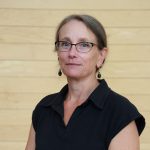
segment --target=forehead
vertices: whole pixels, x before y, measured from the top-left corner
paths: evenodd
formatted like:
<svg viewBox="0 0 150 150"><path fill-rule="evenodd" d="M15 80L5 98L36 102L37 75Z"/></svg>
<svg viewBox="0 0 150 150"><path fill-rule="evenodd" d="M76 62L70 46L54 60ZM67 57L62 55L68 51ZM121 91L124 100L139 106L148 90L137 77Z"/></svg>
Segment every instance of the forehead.
<svg viewBox="0 0 150 150"><path fill-rule="evenodd" d="M96 37L94 33L83 23L85 22L80 21L73 19L75 20L72 20L65 24L60 28L59 34L59 38L71 38L76 39L74 38L81 39L86 39L91 41L96 42Z"/></svg>

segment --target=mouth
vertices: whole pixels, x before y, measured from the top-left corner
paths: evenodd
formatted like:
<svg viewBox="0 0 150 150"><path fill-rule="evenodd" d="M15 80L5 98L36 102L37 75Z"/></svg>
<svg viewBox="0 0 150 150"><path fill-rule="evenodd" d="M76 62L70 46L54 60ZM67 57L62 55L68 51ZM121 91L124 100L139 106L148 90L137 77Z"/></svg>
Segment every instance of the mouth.
<svg viewBox="0 0 150 150"><path fill-rule="evenodd" d="M68 63L65 65L76 66L81 66L81 64L73 63Z"/></svg>

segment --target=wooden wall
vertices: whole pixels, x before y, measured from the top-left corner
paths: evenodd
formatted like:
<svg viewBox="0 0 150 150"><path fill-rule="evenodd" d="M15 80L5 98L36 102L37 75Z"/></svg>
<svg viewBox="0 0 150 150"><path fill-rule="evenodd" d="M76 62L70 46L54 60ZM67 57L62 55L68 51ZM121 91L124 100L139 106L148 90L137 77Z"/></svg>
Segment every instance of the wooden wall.
<svg viewBox="0 0 150 150"><path fill-rule="evenodd" d="M102 71L102 76L106 78L111 88L128 97L139 109L146 119L147 124L146 128L141 137L141 150L150 150L150 116L150 90L150 0L85 0L87 1L76 0L0 0L0 150L19 150L24 149L27 140L29 127L31 122L31 116L33 108L40 99L47 94L58 91L65 83L64 77L58 77L57 72L59 68L56 55L53 51L54 47L54 36L57 24L66 16L73 13L91 14L100 20L104 25L108 34L109 48L109 55L106 63Z"/></svg>

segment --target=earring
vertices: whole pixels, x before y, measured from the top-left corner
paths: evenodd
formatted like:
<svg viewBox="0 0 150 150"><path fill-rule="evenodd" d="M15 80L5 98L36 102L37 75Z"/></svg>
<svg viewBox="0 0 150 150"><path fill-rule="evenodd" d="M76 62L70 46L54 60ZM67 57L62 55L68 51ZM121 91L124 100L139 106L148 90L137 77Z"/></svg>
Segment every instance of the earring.
<svg viewBox="0 0 150 150"><path fill-rule="evenodd" d="M101 75L100 71L98 71L97 78L100 79L101 77Z"/></svg>
<svg viewBox="0 0 150 150"><path fill-rule="evenodd" d="M60 77L62 74L62 73L61 69L59 69L58 74Z"/></svg>

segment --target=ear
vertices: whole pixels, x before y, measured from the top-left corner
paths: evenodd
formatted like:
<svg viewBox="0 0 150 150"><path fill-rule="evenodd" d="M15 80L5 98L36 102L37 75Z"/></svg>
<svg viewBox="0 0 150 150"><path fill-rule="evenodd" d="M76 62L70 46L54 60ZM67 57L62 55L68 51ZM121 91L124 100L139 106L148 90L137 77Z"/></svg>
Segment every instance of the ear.
<svg viewBox="0 0 150 150"><path fill-rule="evenodd" d="M98 68L102 67L103 63L107 56L108 50L109 49L105 47L101 50L99 50L99 55L97 63L97 68Z"/></svg>

